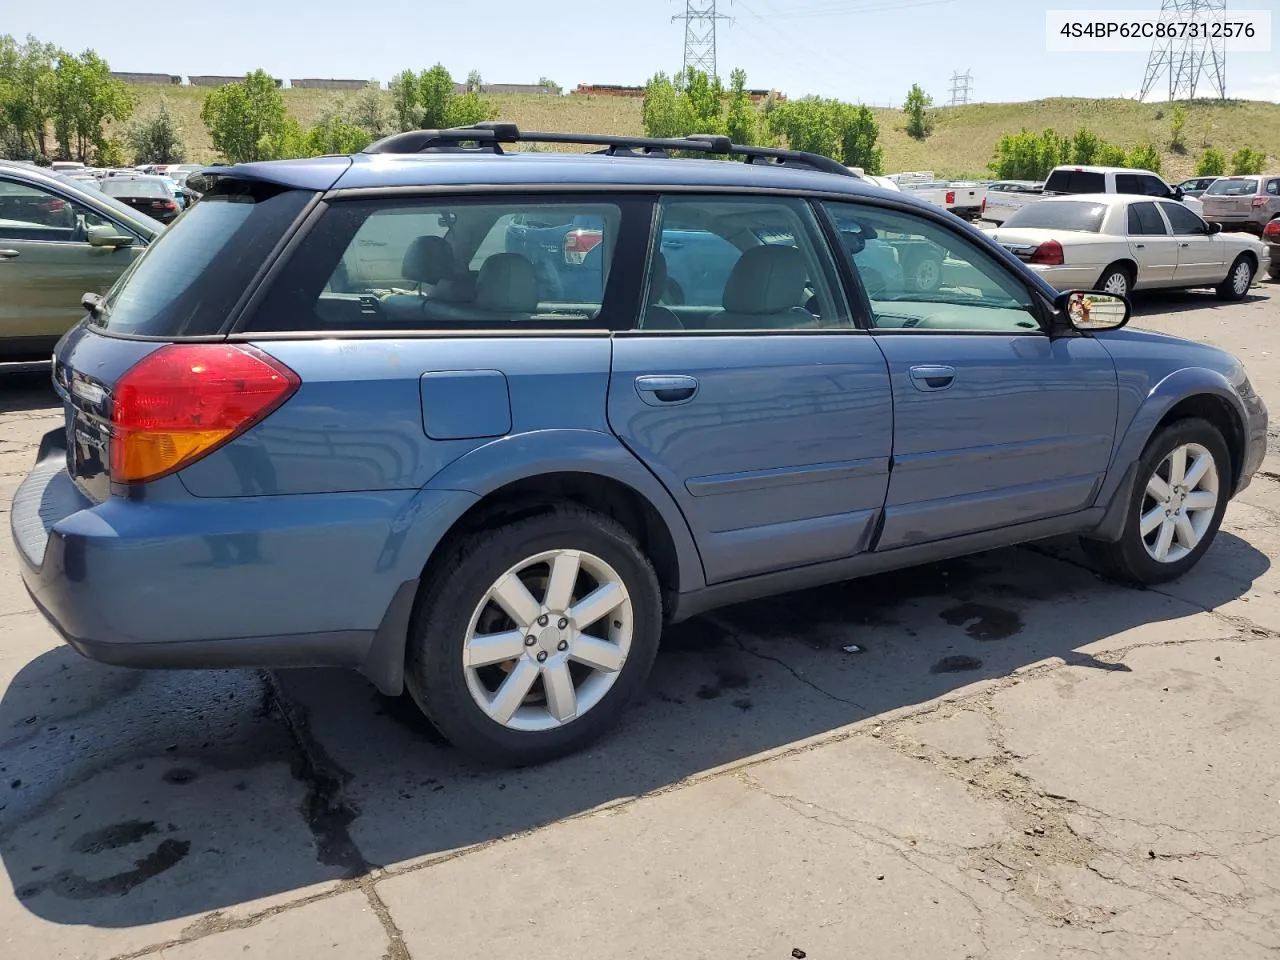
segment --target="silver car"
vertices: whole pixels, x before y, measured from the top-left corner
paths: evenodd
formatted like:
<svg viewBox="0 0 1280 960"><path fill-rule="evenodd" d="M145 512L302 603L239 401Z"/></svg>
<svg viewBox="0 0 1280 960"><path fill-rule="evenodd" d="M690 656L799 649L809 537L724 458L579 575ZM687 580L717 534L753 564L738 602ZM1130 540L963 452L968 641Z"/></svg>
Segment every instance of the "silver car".
<svg viewBox="0 0 1280 960"><path fill-rule="evenodd" d="M1280 214L1280 174L1233 176L1219 178L1212 183L1202 196L1205 218L1211 222L1220 223L1224 230L1244 230L1260 236L1268 223Z"/></svg>

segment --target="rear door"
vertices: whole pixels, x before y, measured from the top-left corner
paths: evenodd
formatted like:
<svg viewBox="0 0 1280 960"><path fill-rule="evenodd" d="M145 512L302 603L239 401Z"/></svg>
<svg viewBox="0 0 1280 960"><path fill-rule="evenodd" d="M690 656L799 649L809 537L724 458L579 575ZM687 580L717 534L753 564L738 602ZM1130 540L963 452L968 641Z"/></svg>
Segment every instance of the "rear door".
<svg viewBox="0 0 1280 960"><path fill-rule="evenodd" d="M868 298L873 336L888 360L894 403L893 465L878 550L888 550L1075 513L1089 506L1108 468L1117 411L1117 380L1112 358L1095 338L1074 336L1051 339L1041 326L1036 300L1018 275L955 229L915 213L852 202L824 203L840 231L927 242L943 250L949 267L937 289L925 293L905 284ZM862 286L866 271L856 256L850 262Z"/></svg>
<svg viewBox="0 0 1280 960"><path fill-rule="evenodd" d="M1178 264L1175 274L1175 283L1181 285L1204 284L1216 284L1225 277L1227 269L1225 246L1218 235L1212 234L1207 223L1181 203L1174 201L1158 201L1159 207L1165 215L1178 246Z"/></svg>
<svg viewBox="0 0 1280 960"><path fill-rule="evenodd" d="M1139 267L1137 281L1140 286L1165 286L1173 283L1178 263L1178 241L1171 235L1168 225L1157 209L1155 201L1139 201L1129 204L1127 211L1127 231L1130 250Z"/></svg>
<svg viewBox="0 0 1280 960"><path fill-rule="evenodd" d="M666 485L684 512L699 545L708 582L714 583L853 555L868 549L887 491L892 435L890 384L884 357L871 337L852 323L825 240L810 205L796 197L679 195L660 199L644 314L636 330L615 336L608 418L615 433ZM681 291L661 280L679 276Z"/></svg>

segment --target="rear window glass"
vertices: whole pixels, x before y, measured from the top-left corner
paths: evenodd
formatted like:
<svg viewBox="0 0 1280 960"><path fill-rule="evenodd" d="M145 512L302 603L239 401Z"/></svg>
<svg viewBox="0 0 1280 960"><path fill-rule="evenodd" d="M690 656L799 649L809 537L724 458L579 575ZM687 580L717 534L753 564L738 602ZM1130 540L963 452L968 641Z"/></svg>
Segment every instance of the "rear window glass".
<svg viewBox="0 0 1280 960"><path fill-rule="evenodd" d="M399 200L347 202L333 205L296 251L244 329L256 332L333 330L504 329L515 323L533 329L595 328L604 305L610 267L618 242L622 213L619 205L595 200L552 201L531 197L491 202Z"/></svg>
<svg viewBox="0 0 1280 960"><path fill-rule="evenodd" d="M126 180L118 178L110 178L103 181L102 190L109 195L130 197L169 198L170 192L166 185L159 181Z"/></svg>
<svg viewBox="0 0 1280 960"><path fill-rule="evenodd" d="M1045 193L1105 193L1105 174L1098 172L1067 170L1058 170L1051 173L1045 184L1044 189Z"/></svg>
<svg viewBox="0 0 1280 960"><path fill-rule="evenodd" d="M1258 179L1218 179L1205 192L1210 195L1221 196L1243 196L1256 194L1258 190Z"/></svg>
<svg viewBox="0 0 1280 960"><path fill-rule="evenodd" d="M1056 229L1099 233L1107 208L1106 204L1081 201L1040 202L1027 205L1014 212L1004 223L1005 227Z"/></svg>
<svg viewBox="0 0 1280 960"><path fill-rule="evenodd" d="M259 183L224 179L159 237L107 293L96 324L122 334L171 337L208 335L219 332L242 293L313 194Z"/></svg>

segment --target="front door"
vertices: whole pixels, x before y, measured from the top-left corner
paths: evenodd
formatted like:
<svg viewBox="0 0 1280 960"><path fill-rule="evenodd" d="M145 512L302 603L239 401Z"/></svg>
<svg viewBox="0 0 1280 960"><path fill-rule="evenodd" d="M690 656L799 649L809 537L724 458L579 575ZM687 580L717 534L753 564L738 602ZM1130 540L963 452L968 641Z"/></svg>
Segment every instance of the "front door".
<svg viewBox="0 0 1280 960"><path fill-rule="evenodd" d="M710 583L851 556L868 548L886 495L892 436L890 385L884 358L870 335L855 328L811 207L796 198L683 196L660 200L658 238L650 258L646 305L636 330L616 336L607 410L612 429L670 490L693 529ZM719 289L708 295L709 278L717 278Z"/></svg>
<svg viewBox="0 0 1280 960"><path fill-rule="evenodd" d="M1166 216L1178 245L1178 265L1175 275L1175 282L1180 285L1205 284L1216 284L1222 281L1226 275L1228 265L1225 261L1224 245L1218 235L1211 233L1207 223L1197 215L1176 201L1159 201L1159 206Z"/></svg>
<svg viewBox="0 0 1280 960"><path fill-rule="evenodd" d="M7 355L47 353L58 339L85 314L80 300L85 292L105 293L141 250L138 246L116 249L89 245L87 229L94 226L107 226L117 233L128 232L88 208L35 186L0 176L0 290L0 349Z"/></svg>
<svg viewBox="0 0 1280 960"><path fill-rule="evenodd" d="M861 203L825 204L839 232L874 237L891 248L907 249L925 240L942 250L947 267L937 288L925 293L902 283L884 286L867 301L874 338L889 362L894 406L893 461L879 551L1074 513L1090 505L1105 474L1113 444L1117 406L1116 372L1110 356L1096 340L1077 336L1051 340L1040 324L1032 295L1016 273L949 226L924 216ZM860 280L866 269L856 256L850 262Z"/></svg>

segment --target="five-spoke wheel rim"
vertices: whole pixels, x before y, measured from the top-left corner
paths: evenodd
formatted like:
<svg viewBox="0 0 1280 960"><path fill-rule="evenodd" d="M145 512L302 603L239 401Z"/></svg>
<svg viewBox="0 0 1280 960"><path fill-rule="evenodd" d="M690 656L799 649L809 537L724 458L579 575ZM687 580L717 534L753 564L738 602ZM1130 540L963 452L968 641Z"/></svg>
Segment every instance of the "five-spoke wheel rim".
<svg viewBox="0 0 1280 960"><path fill-rule="evenodd" d="M1234 271L1232 280L1234 292L1239 295L1246 293L1251 285L1252 276L1252 272L1248 263L1241 261L1236 267Z"/></svg>
<svg viewBox="0 0 1280 960"><path fill-rule="evenodd" d="M587 552L565 549L536 554L511 567L491 586L471 616L461 654L468 688L477 705L495 722L513 731L550 731L581 717L600 702L619 677L634 635L631 597L620 575L605 561Z"/></svg>
<svg viewBox="0 0 1280 960"><path fill-rule="evenodd" d="M930 291L937 287L940 281L940 265L934 259L924 259L917 264L915 272L915 284L921 291Z"/></svg>
<svg viewBox="0 0 1280 960"><path fill-rule="evenodd" d="M1197 443L1185 443L1170 451L1146 483L1139 523L1139 531L1148 554L1158 563L1175 563L1187 557L1201 542L1208 531L1219 503L1219 473L1213 456L1207 448Z"/></svg>
<svg viewBox="0 0 1280 960"><path fill-rule="evenodd" d="M1115 295L1123 296L1128 294L1128 280L1127 275L1122 272L1117 270L1108 276L1103 288L1105 292Z"/></svg>

